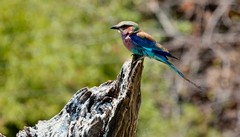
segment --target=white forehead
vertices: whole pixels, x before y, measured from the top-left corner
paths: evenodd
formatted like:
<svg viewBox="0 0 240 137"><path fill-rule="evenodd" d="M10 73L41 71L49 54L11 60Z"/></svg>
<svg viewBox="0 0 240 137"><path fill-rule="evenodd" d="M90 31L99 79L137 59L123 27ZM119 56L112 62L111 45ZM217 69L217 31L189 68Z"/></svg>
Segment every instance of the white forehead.
<svg viewBox="0 0 240 137"><path fill-rule="evenodd" d="M138 26L138 24L132 21L122 21L116 25L120 27L121 26L127 25L132 26Z"/></svg>

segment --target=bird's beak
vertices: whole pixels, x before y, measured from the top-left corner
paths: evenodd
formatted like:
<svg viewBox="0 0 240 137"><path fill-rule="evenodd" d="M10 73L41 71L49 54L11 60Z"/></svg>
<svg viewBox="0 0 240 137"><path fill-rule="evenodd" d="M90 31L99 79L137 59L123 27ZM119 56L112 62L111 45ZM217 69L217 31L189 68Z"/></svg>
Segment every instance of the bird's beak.
<svg viewBox="0 0 240 137"><path fill-rule="evenodd" d="M116 25L115 25L110 28L111 29L118 29L120 28Z"/></svg>

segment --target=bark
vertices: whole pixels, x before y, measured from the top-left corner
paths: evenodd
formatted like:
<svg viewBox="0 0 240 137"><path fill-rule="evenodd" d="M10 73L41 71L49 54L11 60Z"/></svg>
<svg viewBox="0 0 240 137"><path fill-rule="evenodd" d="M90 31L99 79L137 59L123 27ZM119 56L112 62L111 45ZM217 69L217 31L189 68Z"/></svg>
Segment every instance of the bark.
<svg viewBox="0 0 240 137"><path fill-rule="evenodd" d="M140 90L141 80L141 76L143 68L143 60L138 60L138 57L134 55L132 60L130 60L124 63L120 72L116 80L106 82L97 87L87 88L83 88L78 91L73 96L69 102L65 106L58 114L49 120L40 121L33 127L26 127L16 135L19 137L33 137L40 136L49 137L49 136L64 137L69 136L76 137L132 137L136 136L136 129L138 117L138 114L141 102L141 94Z"/></svg>

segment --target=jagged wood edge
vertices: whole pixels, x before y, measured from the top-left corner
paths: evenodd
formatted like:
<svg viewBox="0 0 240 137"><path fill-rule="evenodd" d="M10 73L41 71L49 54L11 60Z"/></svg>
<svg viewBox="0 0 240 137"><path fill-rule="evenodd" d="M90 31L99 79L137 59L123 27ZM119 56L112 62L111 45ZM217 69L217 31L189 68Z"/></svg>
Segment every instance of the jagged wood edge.
<svg viewBox="0 0 240 137"><path fill-rule="evenodd" d="M125 62L116 80L107 82L102 84L98 87L88 88L83 88L73 95L71 99L60 112L50 120L40 121L33 127L26 127L16 135L20 137L39 136L81 136L94 137L99 136L114 137L118 137L122 136L126 137L131 136L131 137L136 135L136 128L138 116L138 112L140 107L141 99L140 87L141 81L141 76L143 68L143 61L138 59L138 57L134 55L132 60Z"/></svg>

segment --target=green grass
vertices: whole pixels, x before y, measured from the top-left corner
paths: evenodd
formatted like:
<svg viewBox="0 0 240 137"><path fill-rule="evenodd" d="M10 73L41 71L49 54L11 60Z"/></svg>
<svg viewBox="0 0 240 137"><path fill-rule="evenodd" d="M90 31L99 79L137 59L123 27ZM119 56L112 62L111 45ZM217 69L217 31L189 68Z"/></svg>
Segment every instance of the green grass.
<svg viewBox="0 0 240 137"><path fill-rule="evenodd" d="M132 20L144 25L144 29L155 36L159 37L160 30L154 19L145 19L142 14L140 8L144 1L104 1L92 0L66 1L62 0L58 1L51 0L47 1L29 0L2 0L0 6L0 132L8 136L13 136L25 126L32 126L36 124L38 120L45 120L50 118L57 114L76 91L81 88L96 86L111 79L115 79L124 61L131 58L131 54L123 46L119 34L115 31L108 29L114 24L122 20ZM165 67L158 62L146 59L145 62L142 85L142 97L143 99L139 117L138 134L139 137L154 136L158 137L161 136L165 137L185 135L193 137L205 132L210 136L216 136L217 132L202 125L201 120L202 116L198 109L189 104L184 104L183 107L184 114L177 118L173 117L164 117L156 103L167 103L170 105L176 105L167 92L166 72ZM181 31L189 32L191 28L190 23L183 23L179 25ZM195 124L192 128L188 125L193 121Z"/></svg>

